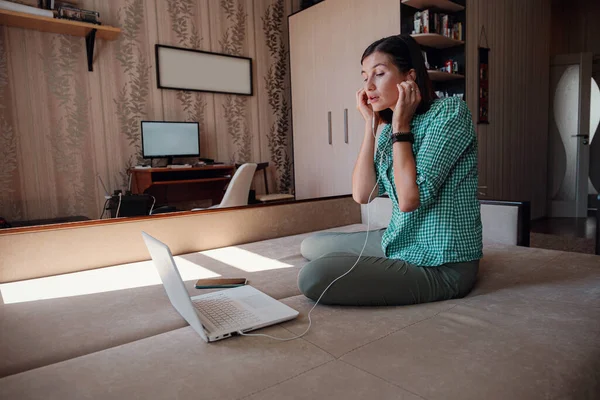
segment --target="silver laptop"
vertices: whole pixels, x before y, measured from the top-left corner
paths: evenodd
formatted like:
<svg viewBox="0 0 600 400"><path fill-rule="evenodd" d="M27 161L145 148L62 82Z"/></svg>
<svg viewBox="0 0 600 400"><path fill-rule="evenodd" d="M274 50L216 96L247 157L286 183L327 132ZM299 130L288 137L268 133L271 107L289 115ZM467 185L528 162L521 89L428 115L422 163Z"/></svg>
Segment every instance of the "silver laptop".
<svg viewBox="0 0 600 400"><path fill-rule="evenodd" d="M154 264L158 271L164 287L173 306L190 325L205 341L210 342L227 338L240 331L247 332L295 318L299 313L295 310L269 296L253 287L247 285L196 296L190 298L179 273L169 247L160 241L144 232L141 232Z"/></svg>

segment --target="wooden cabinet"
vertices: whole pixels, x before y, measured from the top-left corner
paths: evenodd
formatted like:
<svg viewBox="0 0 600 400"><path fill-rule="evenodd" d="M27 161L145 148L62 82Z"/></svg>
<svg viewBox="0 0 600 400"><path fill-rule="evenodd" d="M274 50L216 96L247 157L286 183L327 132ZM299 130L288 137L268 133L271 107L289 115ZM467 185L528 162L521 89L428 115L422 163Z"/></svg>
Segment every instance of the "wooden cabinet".
<svg viewBox="0 0 600 400"><path fill-rule="evenodd" d="M147 168L141 169L133 168L129 170L132 178L132 191L133 195L146 193L154 196L157 205L194 200L212 199L212 204L217 204L222 200L226 186L231 180L235 169L233 165L212 165L208 166L187 168Z"/></svg>
<svg viewBox="0 0 600 400"><path fill-rule="evenodd" d="M327 0L289 17L290 59L292 98L295 194L298 199L350 194L352 170L362 142L365 124L356 107L356 93L362 86L360 58L368 45L381 38L400 33L400 0Z"/></svg>
<svg viewBox="0 0 600 400"><path fill-rule="evenodd" d="M325 7L325 2L290 17L289 22L290 62L292 95L293 131L299 133L293 138L296 196L300 187L303 198L313 197L320 191L318 175L320 172L317 163L312 163L310 157L297 157L296 154L307 154L312 153L316 159L327 159L325 151L327 144L327 115L321 113L327 103L324 74L319 72L326 63L327 51L317 52L318 47L328 48L326 41L328 37L323 37L324 24L320 22L318 9ZM306 20L315 23L300 23Z"/></svg>

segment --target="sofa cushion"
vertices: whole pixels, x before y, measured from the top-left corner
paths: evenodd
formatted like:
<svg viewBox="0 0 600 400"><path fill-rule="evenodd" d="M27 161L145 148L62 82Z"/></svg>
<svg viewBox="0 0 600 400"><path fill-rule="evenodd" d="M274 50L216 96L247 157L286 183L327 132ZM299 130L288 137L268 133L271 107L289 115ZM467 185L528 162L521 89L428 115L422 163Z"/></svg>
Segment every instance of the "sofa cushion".
<svg viewBox="0 0 600 400"><path fill-rule="evenodd" d="M320 305L311 312L312 327L303 338L336 357L340 357L346 353L411 325L432 317L436 314L452 308L455 304L451 301L396 307L356 307ZM307 316L314 304L314 302L301 295L281 300L286 304L300 312L300 316L292 321L287 322L281 325L298 336L305 331L309 322Z"/></svg>
<svg viewBox="0 0 600 400"><path fill-rule="evenodd" d="M263 337L237 337L210 344L203 342L193 330L186 327L0 379L0 398L108 398L208 398L231 399L249 396L254 400L263 399L327 397L333 399L363 398L364 390L370 389L374 398L473 399L539 398L554 399L595 399L600 390L600 297L598 291L600 280L599 257L581 254L495 245L487 251L475 289L466 298L404 307L363 308L318 306L312 314L313 324L308 334L301 339L283 342ZM284 338L303 332L307 326L306 314L315 304L299 295L281 300L302 312L298 319L257 332Z"/></svg>
<svg viewBox="0 0 600 400"><path fill-rule="evenodd" d="M209 344L204 342L189 326L98 352L21 373L0 379L0 398L5 399L131 399L237 399L262 390L331 361L333 357L315 346L303 340L280 342L257 337L236 337ZM269 327L263 333L280 336L290 333L281 327Z"/></svg>
<svg viewBox="0 0 600 400"><path fill-rule="evenodd" d="M283 399L304 400L324 399L341 400L384 399L405 400L423 400L422 398L379 378L341 361L332 361L249 397L248 400L279 400Z"/></svg>
<svg viewBox="0 0 600 400"><path fill-rule="evenodd" d="M574 305L561 307L561 311L576 315L583 322L576 327L588 330L587 340L582 340L583 334L571 340L563 340L573 328L570 320L545 319L544 314L534 317L493 312L469 305L458 304L453 308L356 350L340 359L429 400L456 399L466 400L479 399L595 399L600 390L600 360L597 340L592 340L592 332L598 332L593 313ZM564 334L556 335L557 330Z"/></svg>
<svg viewBox="0 0 600 400"><path fill-rule="evenodd" d="M0 355L0 377L9 375L109 348L186 326L186 322L171 305L154 267L150 261L136 263L0 285L0 291L3 295L3 303L0 307ZM299 268L307 262L300 254L300 242L310 234L292 236L174 257L190 296L209 292L193 288L196 279L210 276L247 277L251 285L278 299L298 295L297 278ZM364 229L363 225L358 224L339 228L333 230L352 231ZM56 295L71 296L51 298Z"/></svg>

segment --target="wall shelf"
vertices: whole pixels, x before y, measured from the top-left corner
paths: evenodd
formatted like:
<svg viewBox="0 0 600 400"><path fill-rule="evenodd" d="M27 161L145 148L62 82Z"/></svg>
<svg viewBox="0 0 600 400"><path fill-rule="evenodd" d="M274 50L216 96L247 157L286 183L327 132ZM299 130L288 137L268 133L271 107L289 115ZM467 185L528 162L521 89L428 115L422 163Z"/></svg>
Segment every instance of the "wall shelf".
<svg viewBox="0 0 600 400"><path fill-rule="evenodd" d="M429 70L427 71L429 76L432 81L439 81L437 82L445 81L456 80L465 78L465 76L461 74L451 73L441 71L433 70Z"/></svg>
<svg viewBox="0 0 600 400"><path fill-rule="evenodd" d="M464 10L465 7L449 0L402 0L402 4L403 4L422 10L430 8L434 8L442 11L451 12L456 12Z"/></svg>
<svg viewBox="0 0 600 400"><path fill-rule="evenodd" d="M411 35L420 45L425 46L431 47L439 49L443 49L458 46L464 44L464 41L457 40L438 34L424 33L426 34L415 34Z"/></svg>
<svg viewBox="0 0 600 400"><path fill-rule="evenodd" d="M119 37L121 30L115 27L62 19L52 18L34 15L18 12L0 9L0 25L29 29L52 33L64 34L81 37L85 37L88 63L88 70L92 72L93 54L95 39L98 38L111 41L115 40Z"/></svg>

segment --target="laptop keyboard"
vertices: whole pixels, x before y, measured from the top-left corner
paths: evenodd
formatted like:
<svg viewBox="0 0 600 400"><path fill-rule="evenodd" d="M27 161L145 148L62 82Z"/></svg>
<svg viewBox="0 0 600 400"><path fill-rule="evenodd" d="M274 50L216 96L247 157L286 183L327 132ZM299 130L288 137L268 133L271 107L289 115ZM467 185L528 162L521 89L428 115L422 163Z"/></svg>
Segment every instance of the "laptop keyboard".
<svg viewBox="0 0 600 400"><path fill-rule="evenodd" d="M193 300L194 307L204 316L212 322L214 326L220 329L235 328L251 325L260 321L260 320L254 313L239 306L236 302L225 296L217 292L209 297L200 299Z"/></svg>

